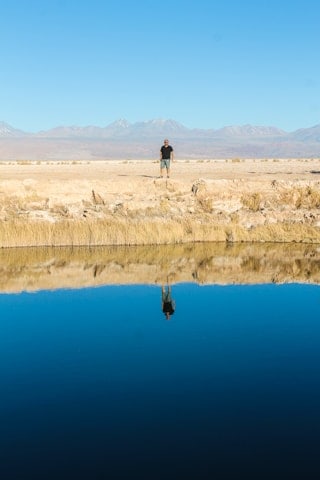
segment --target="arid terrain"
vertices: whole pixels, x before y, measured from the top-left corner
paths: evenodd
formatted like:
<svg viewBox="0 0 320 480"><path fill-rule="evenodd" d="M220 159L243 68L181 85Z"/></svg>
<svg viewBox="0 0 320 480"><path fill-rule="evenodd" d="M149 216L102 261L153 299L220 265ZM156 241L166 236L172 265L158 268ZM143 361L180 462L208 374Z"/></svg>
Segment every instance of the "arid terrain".
<svg viewBox="0 0 320 480"><path fill-rule="evenodd" d="M171 178L159 178L159 162L154 160L80 161L67 162L15 161L0 163L0 247L41 246L148 245L212 241L225 242L291 242L320 243L320 159L240 159L234 158L217 160L177 160L172 166Z"/></svg>

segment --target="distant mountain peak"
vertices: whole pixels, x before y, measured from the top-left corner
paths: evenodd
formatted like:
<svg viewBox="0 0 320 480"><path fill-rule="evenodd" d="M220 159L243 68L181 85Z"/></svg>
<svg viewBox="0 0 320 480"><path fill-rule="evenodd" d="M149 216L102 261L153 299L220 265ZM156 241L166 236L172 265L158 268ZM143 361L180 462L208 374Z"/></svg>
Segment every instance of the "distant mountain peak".
<svg viewBox="0 0 320 480"><path fill-rule="evenodd" d="M16 137L25 136L29 135L27 133L13 127L7 123L2 121L0 121L0 137Z"/></svg>
<svg viewBox="0 0 320 480"><path fill-rule="evenodd" d="M164 134L168 134L186 132L190 130L182 124L174 120L170 119L157 118L146 121L142 122L138 122L132 125L132 127L136 127L147 132L157 134L155 133Z"/></svg>
<svg viewBox="0 0 320 480"><path fill-rule="evenodd" d="M118 128L116 127L122 128L126 128L130 127L130 123L125 119L123 118L121 118L116 120L107 126L109 127Z"/></svg>
<svg viewBox="0 0 320 480"><path fill-rule="evenodd" d="M243 125L234 125L226 126L216 131L216 132L225 136L230 136L235 137L239 136L244 137L250 137L279 136L286 135L286 132L282 130L275 127L269 126L260 126L248 124Z"/></svg>
<svg viewBox="0 0 320 480"><path fill-rule="evenodd" d="M175 120L159 118L155 118L145 122L146 123L152 124L154 125L158 125L175 124L179 124Z"/></svg>
<svg viewBox="0 0 320 480"><path fill-rule="evenodd" d="M305 141L314 141L319 142L320 140L320 124L318 124L314 126L309 128L305 128L299 129L292 133L292 135L296 140Z"/></svg>

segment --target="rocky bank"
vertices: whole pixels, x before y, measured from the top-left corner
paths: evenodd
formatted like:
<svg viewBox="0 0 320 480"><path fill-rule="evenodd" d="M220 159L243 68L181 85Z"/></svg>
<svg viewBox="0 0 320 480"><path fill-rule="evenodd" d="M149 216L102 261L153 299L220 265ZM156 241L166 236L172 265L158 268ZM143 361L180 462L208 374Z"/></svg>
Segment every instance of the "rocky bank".
<svg viewBox="0 0 320 480"><path fill-rule="evenodd" d="M66 164L28 163L4 163L0 165L0 247L82 245L132 245L175 244L193 242L289 242L320 243L320 178L315 161L309 160L284 161L271 160L258 162L246 160L232 159L224 161L191 162L178 162L174 165L172 178L158 178L158 162L87 162Z"/></svg>

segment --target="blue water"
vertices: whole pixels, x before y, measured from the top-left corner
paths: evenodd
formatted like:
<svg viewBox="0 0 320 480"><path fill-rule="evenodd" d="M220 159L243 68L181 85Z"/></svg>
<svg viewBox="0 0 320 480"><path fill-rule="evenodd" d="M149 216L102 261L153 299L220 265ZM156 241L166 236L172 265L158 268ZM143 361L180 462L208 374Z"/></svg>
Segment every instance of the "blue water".
<svg viewBox="0 0 320 480"><path fill-rule="evenodd" d="M161 288L157 286L109 286L98 288L0 296L0 479L44 479L189 478L197 479L280 478L320 479L320 287L311 285L207 286L184 284L171 286L176 311L168 322L161 309Z"/></svg>

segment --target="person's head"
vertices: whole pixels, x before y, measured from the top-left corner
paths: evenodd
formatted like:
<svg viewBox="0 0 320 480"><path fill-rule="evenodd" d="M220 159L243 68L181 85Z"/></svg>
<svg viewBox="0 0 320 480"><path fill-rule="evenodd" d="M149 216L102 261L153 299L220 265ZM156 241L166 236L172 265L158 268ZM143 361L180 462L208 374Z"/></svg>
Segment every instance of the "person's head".
<svg viewBox="0 0 320 480"><path fill-rule="evenodd" d="M164 140L164 145L167 145L165 146L169 145L169 140L167 139Z"/></svg>

